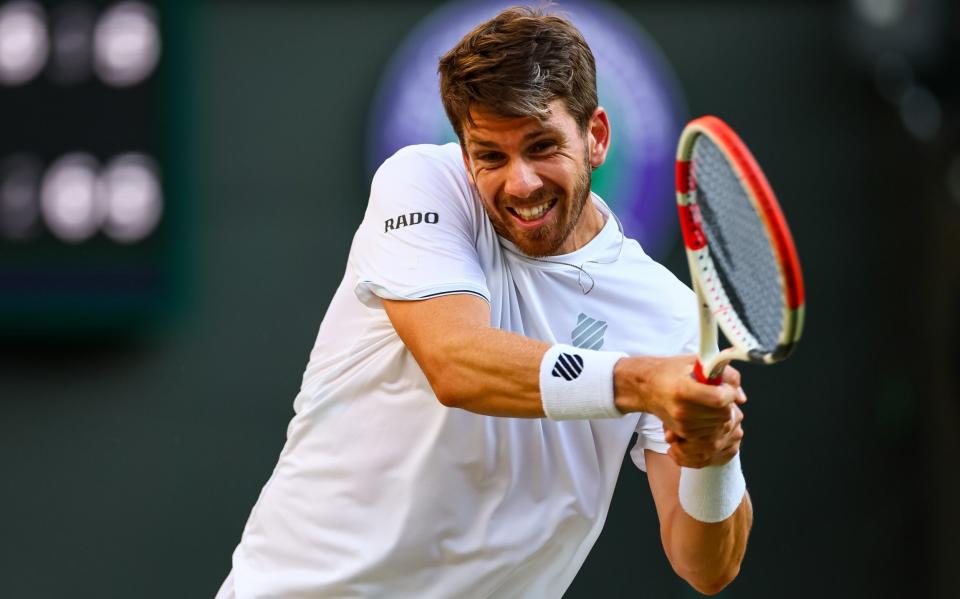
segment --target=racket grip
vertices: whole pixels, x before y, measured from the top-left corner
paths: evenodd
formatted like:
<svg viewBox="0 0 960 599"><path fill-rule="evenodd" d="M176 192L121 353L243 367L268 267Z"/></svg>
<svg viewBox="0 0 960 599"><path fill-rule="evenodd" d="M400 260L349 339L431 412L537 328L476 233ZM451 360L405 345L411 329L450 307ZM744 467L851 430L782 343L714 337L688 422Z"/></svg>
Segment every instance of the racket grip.
<svg viewBox="0 0 960 599"><path fill-rule="evenodd" d="M704 372L700 360L698 359L695 364L693 371L693 375L696 380L701 383L715 386L719 386L722 382L722 373L712 378L707 377Z"/></svg>

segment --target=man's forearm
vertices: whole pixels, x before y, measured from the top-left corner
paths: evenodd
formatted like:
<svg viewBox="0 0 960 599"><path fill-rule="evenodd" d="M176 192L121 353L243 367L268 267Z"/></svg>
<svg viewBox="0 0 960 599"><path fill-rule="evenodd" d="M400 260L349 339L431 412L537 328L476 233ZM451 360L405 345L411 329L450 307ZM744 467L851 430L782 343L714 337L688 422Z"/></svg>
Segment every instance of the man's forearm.
<svg viewBox="0 0 960 599"><path fill-rule="evenodd" d="M701 522L688 515L678 503L673 507L668 524L662 532L664 545L667 550L669 559L675 571L696 589L705 594L716 594L737 576L745 551L753 516L749 495L745 494L737 510L728 519L715 523Z"/></svg>
<svg viewBox="0 0 960 599"><path fill-rule="evenodd" d="M445 405L487 415L506 417L541 417L545 416L541 387L541 365L550 344L498 329L489 327L489 310L485 302L472 296L461 295L438 298L425 302L402 302L385 300L384 304L393 325L421 367L439 401ZM636 390L625 403L620 397L615 406L620 412L645 411ZM611 396L615 388L612 370L607 383ZM634 362L647 362L650 358L627 358ZM598 351L580 350L581 358ZM603 397L597 397L597 403L603 403ZM615 353L612 359L620 359Z"/></svg>
<svg viewBox="0 0 960 599"><path fill-rule="evenodd" d="M452 335L447 350L435 352L433 361L425 357L421 365L439 400L445 405L487 415L511 417L540 417L544 415L539 388L539 365L548 344L496 329L486 328Z"/></svg>
<svg viewBox="0 0 960 599"><path fill-rule="evenodd" d="M489 327L489 306L482 300L468 295L453 295L420 302L384 301L384 305L393 325L423 371L439 401L445 405L492 416L537 418L544 415L539 388L539 364L549 344L509 332Z"/></svg>
<svg viewBox="0 0 960 599"><path fill-rule="evenodd" d="M544 410L540 386L541 364L550 344L489 326L489 307L482 299L466 295L452 295L424 301L384 301L384 306L395 329L419 364L440 402L448 406L488 415L506 417L543 417ZM612 369L609 387L613 395L611 402L620 413L649 412L661 418L673 431L688 437L706 429L710 430L730 419L729 405L734 401L735 389L729 385L714 387L700 384L690 377L693 356L680 356L665 358L631 356L619 360Z"/></svg>

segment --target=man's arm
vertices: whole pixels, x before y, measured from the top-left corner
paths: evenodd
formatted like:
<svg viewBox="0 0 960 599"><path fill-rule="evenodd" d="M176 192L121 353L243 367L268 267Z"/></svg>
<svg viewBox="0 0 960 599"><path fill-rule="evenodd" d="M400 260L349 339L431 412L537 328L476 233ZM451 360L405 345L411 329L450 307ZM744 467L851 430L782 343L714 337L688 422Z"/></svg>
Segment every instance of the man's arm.
<svg viewBox="0 0 960 599"><path fill-rule="evenodd" d="M540 417L544 416L539 385L540 364L549 344L490 327L489 305L473 295L458 294L418 301L383 301L386 312L397 332L422 369L441 404L483 414L510 417ZM697 383L690 375L694 359L691 355L667 358L631 357L621 359L614 369L615 405L622 413L644 411L658 416L672 433L698 442L678 443L674 456L682 465L697 467L701 458L693 453L709 446L709 439L731 421L731 411L739 399L738 376L717 387Z"/></svg>
<svg viewBox="0 0 960 599"><path fill-rule="evenodd" d="M630 357L619 359L614 369L615 404L620 412L644 411L658 416L664 423L670 456L646 451L647 472L659 515L664 549L676 572L698 590L708 594L718 592L738 574L753 516L749 499L746 495L734 514L721 522L709 524L694 519L685 512L679 502L680 465L693 468L728 462L737 452L742 435L740 405L744 400L737 371L728 367L724 373L724 384L717 387L697 383L691 376L694 357ZM489 415L512 417L544 417L539 386L539 366L549 344L489 327L489 304L471 295L454 295L420 301L382 301L397 332L420 365L441 404Z"/></svg>
<svg viewBox="0 0 960 599"><path fill-rule="evenodd" d="M649 482L659 517L662 543L667 557L676 573L701 593L712 595L718 593L737 576L745 551L753 516L749 495L745 493L737 510L725 520L715 523L700 522L687 514L680 505L678 494L680 467L667 456L646 449L645 456Z"/></svg>
<svg viewBox="0 0 960 599"><path fill-rule="evenodd" d="M384 307L395 329L422 369L439 401L444 405L487 415L514 417L540 417L544 415L539 392L539 364L549 344L490 327L490 307L484 300L471 295L457 294L419 301L401 301L383 300Z"/></svg>

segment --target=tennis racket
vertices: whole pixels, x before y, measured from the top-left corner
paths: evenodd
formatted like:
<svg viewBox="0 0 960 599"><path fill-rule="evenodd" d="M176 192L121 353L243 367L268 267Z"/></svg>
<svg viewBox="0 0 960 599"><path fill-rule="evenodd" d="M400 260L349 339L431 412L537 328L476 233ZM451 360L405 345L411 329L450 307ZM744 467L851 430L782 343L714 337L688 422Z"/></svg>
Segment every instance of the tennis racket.
<svg viewBox="0 0 960 599"><path fill-rule="evenodd" d="M804 290L799 262L791 234L771 187L750 151L731 128L715 116L704 116L690 122L682 132L678 146L676 168L677 201L681 227L692 279L700 310L700 346L694 376L699 382L720 385L722 369L733 359L771 365L788 357L801 335L804 317ZM718 325L731 346L718 351Z"/></svg>

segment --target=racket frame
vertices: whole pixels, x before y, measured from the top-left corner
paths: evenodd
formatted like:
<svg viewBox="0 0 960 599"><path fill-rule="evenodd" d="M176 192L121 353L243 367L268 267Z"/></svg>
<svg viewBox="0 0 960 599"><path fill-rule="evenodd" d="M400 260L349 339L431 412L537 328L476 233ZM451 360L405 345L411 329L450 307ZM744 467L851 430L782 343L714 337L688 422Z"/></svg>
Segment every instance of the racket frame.
<svg viewBox="0 0 960 599"><path fill-rule="evenodd" d="M722 369L732 360L771 364L785 359L792 351L802 332L805 308L803 281L796 250L788 226L768 181L747 147L726 123L714 116L704 116L691 121L682 132L677 150L676 173L677 204L693 289L696 293L700 314L700 345L694 375L701 382L720 385ZM760 217L764 230L773 249L780 274L779 280L785 302L781 333L774 351L764 352L734 310L718 277L710 254L708 240L702 228L695 184L691 176L691 162L695 141L701 135L707 136L724 156L736 175L755 211ZM718 352L718 325L732 346Z"/></svg>

